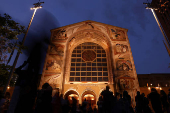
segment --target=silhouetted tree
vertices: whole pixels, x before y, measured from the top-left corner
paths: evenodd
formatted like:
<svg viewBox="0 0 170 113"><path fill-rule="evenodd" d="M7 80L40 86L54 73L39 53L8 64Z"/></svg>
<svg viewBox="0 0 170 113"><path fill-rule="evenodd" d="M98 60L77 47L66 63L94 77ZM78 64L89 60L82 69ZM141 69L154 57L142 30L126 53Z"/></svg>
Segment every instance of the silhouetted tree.
<svg viewBox="0 0 170 113"><path fill-rule="evenodd" d="M10 68L11 70L11 66L9 65L8 64L11 59L12 56L14 51L15 50L19 51L21 54L21 50L26 48L21 44L22 43L18 41L18 35L23 34L21 33L25 33L25 31L24 26L22 26L18 23L13 20L12 20L11 16L7 15L9 14L4 14L4 16L1 16L0 14L0 76L1 74L0 79L0 86L2 86L6 83L9 73Z"/></svg>

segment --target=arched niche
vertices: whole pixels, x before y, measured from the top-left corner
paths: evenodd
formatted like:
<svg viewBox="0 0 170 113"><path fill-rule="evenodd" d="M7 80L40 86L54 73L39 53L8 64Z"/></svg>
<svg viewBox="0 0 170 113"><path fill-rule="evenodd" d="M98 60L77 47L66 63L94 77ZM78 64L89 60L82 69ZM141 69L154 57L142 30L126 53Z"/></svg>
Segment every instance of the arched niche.
<svg viewBox="0 0 170 113"><path fill-rule="evenodd" d="M86 102L87 101L89 105L90 103L92 107L96 106L96 101L97 103L96 99L97 101L97 96L96 95L93 91L89 90L87 90L84 92L83 93L81 96L82 103L86 98Z"/></svg>
<svg viewBox="0 0 170 113"><path fill-rule="evenodd" d="M69 102L72 103L72 97L74 97L77 101L77 105L79 102L79 95L76 91L72 90L67 91L64 95L64 99L67 98L68 98Z"/></svg>

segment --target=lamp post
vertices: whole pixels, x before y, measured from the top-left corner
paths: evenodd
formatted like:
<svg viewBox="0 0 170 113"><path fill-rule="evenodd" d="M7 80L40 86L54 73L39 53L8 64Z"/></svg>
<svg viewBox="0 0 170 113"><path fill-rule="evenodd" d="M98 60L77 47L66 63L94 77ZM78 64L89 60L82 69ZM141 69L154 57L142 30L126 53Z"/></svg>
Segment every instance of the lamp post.
<svg viewBox="0 0 170 113"><path fill-rule="evenodd" d="M157 17L155 13L155 10L159 10L159 7L153 7L152 4L148 2L148 3L142 3L147 5L147 7L144 8L149 9L152 11L153 15L163 35L164 38L167 44L166 46L165 42L163 41L164 44L170 57L170 45L167 39L169 38L167 37L166 33L164 31L159 21L159 19ZM167 46L168 45L168 46Z"/></svg>
<svg viewBox="0 0 170 113"><path fill-rule="evenodd" d="M35 14L37 10L38 9L42 8L41 4L45 3L43 2L40 2L33 4L35 6L29 9L34 10L32 17L27 28L27 30L22 41L22 44L23 46L27 35L32 22ZM3 90L3 94L5 94L6 91L8 86L9 86L10 81L14 71L16 65L20 54L20 52L17 52L17 54L14 61L11 69L8 77L7 84L6 82L5 86Z"/></svg>

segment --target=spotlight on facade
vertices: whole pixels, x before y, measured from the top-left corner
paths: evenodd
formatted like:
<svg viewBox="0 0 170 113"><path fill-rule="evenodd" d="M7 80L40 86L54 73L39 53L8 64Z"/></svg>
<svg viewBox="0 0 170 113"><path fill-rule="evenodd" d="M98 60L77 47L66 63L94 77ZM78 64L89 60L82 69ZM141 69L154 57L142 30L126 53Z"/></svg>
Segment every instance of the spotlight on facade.
<svg viewBox="0 0 170 113"><path fill-rule="evenodd" d="M10 89L10 86L8 86L7 89Z"/></svg>
<svg viewBox="0 0 170 113"><path fill-rule="evenodd" d="M150 87L148 87L148 90L150 90Z"/></svg>

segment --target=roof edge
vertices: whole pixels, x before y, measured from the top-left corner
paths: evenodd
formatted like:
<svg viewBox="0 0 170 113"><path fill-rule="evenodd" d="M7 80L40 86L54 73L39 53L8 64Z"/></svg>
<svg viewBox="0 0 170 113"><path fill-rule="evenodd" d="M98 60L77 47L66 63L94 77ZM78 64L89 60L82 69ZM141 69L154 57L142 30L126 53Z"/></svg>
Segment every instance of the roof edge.
<svg viewBox="0 0 170 113"><path fill-rule="evenodd" d="M105 25L109 26L114 27L120 28L125 30L128 31L128 29L124 28L111 25L100 22L98 22L90 20L85 20L87 21L83 21L71 24L60 27L53 29L50 30L51 32L58 29L66 27L72 26L76 24L80 24L86 22L91 22Z"/></svg>

